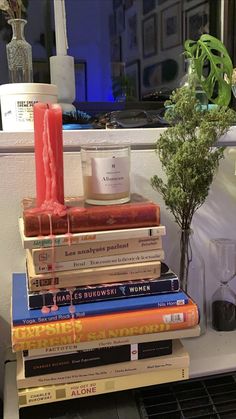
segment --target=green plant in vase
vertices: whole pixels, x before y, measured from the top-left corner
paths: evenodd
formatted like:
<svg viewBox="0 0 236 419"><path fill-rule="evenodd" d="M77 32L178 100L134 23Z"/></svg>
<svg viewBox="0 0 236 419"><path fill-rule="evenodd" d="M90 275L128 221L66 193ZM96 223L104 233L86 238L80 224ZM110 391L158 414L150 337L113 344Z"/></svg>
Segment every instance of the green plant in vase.
<svg viewBox="0 0 236 419"><path fill-rule="evenodd" d="M151 184L154 189L161 194L167 207L171 212L181 231L180 242L180 257L179 276L182 289L188 292L188 276L191 259L190 245L191 227L192 220L195 213L205 201L208 195L210 186L220 161L223 157L224 148L215 146L218 139L225 134L236 119L235 111L226 107L218 107L210 111L202 111L194 90L187 87L181 87L174 92L167 103L169 106L164 118L171 124L160 136L156 143L156 148L165 176L165 180L155 174L151 179Z"/></svg>

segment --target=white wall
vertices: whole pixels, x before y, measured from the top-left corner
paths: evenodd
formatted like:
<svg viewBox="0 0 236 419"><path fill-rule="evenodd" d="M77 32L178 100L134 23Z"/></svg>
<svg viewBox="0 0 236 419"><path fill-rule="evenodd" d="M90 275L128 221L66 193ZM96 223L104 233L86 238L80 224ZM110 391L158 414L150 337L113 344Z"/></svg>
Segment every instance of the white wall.
<svg viewBox="0 0 236 419"><path fill-rule="evenodd" d="M11 291L11 280L12 272L24 272L25 255L21 245L18 229L18 217L21 213L21 200L25 197L35 195L34 153L14 153L12 149L10 153L4 153L0 148L0 206L1 232L1 268L0 279L1 283L0 308L0 377L3 377L2 371L5 351L10 344L10 313ZM216 286L216 280L211 273L208 249L209 239L219 237L228 237L235 238L236 224L235 210L236 206L236 179L234 173L234 158L226 152L226 159L221 162L219 171L214 181L206 202L197 213L193 224L199 246L202 252L206 265L207 295L209 299ZM160 166L155 151L150 149L132 151L131 158L131 179L132 191L139 192L161 204L161 223L167 226L167 235L164 241L164 246L166 253L166 261L170 262L170 255L175 242L178 238L178 230L170 213L166 210L162 200L150 185L150 176L161 172ZM73 153L65 153L64 159L65 171L65 195L78 195L82 194L80 155L77 151ZM126 141L130 135L124 129L124 135L119 134L120 141ZM173 261L173 265L177 266L176 261Z"/></svg>

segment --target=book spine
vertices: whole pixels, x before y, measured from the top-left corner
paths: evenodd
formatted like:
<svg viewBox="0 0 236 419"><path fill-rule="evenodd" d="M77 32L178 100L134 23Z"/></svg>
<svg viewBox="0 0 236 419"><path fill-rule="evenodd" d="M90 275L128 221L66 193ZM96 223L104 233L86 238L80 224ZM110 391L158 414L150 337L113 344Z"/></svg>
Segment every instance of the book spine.
<svg viewBox="0 0 236 419"><path fill-rule="evenodd" d="M187 380L189 377L189 368L185 367L186 368L180 368L165 370L159 370L157 375L155 372L150 372L141 374L140 373L137 380L137 375L133 375L120 377L114 377L113 379L93 380L75 383L69 383L61 385L57 385L31 388L25 388L18 391L18 396L19 408L47 403L48 403L79 398L125 390L172 382L183 380Z"/></svg>
<svg viewBox="0 0 236 419"><path fill-rule="evenodd" d="M149 202L142 202L123 205L111 206L108 205L101 208L98 206L85 208L75 207L68 208L66 216L61 216L54 214L49 216L47 213L36 214L29 210L23 210L24 228L25 236L30 237L39 235L43 235L72 233L105 230L110 230L126 228L158 226L160 223L160 209L159 205Z"/></svg>
<svg viewBox="0 0 236 419"><path fill-rule="evenodd" d="M81 381L92 380L116 377L125 376L136 374L136 375L141 373L172 369L189 367L189 356L186 354L185 356L177 357L170 357L167 359L160 357L140 360L138 361L126 362L118 364L111 364L104 366L92 368L79 369L71 371L67 371L52 374L42 375L32 377L22 378L17 375L17 388L26 388L57 384L69 383Z"/></svg>
<svg viewBox="0 0 236 419"><path fill-rule="evenodd" d="M88 243L72 244L69 246L59 246L54 248L32 249L33 264L39 264L43 262L49 264L64 261L73 261L80 258L84 259L89 258L101 257L113 255L118 255L124 253L130 253L163 249L162 248L162 240L161 236L147 237L114 240L110 240L103 242Z"/></svg>
<svg viewBox="0 0 236 419"><path fill-rule="evenodd" d="M169 340L180 339L199 336L200 332L200 326L195 326L195 327L179 330L166 331L161 333L157 333L138 335L128 336L117 338L113 338L83 342L72 344L65 342L58 347L58 343L57 337L49 342L53 345L46 347L42 347L39 349L34 349L33 343L31 346L32 349L26 350L24 352L24 358L29 357L34 358L41 357L45 357L51 354L55 355L80 350L92 350L96 348L100 348L135 344L148 342L153 341Z"/></svg>
<svg viewBox="0 0 236 419"><path fill-rule="evenodd" d="M118 338L124 336L138 335L163 332L169 330L186 329L197 325L199 321L199 317L197 305L190 300L188 304L182 306L162 307L162 308L134 311L103 315L99 316L99 320L95 317L88 317L76 319L63 320L56 322L30 324L22 326L16 326L12 325L12 343L13 351L18 351L66 344L70 344L94 340L113 338Z"/></svg>
<svg viewBox="0 0 236 419"><path fill-rule="evenodd" d="M146 278L159 277L160 275L160 261L155 262L148 262L134 264L120 265L107 267L103 267L91 269L84 269L72 271L65 271L54 273L56 274L48 273L39 275L31 276L28 270L28 283L29 291L47 290L53 287L54 289L85 285L91 285L104 282L109 283L113 282L134 280Z"/></svg>
<svg viewBox="0 0 236 419"><path fill-rule="evenodd" d="M62 246L68 246L87 243L98 243L111 240L121 240L139 238L150 238L162 236L166 234L165 226L161 226L138 228L128 228L119 230L101 231L92 232L88 233L66 234L59 235L53 236L39 237L26 237L24 234L24 226L23 219L19 217L19 228L21 236L22 244L24 249L36 249L52 247L54 248Z"/></svg>
<svg viewBox="0 0 236 419"><path fill-rule="evenodd" d="M53 354L46 357L32 358L23 356L24 376L29 377L47 374L57 373L67 371L72 371L76 369L92 368L105 365L119 363L168 355L172 353L172 340L166 340L168 341L150 342L110 347L98 348L91 350L80 350L75 352L58 355Z"/></svg>
<svg viewBox="0 0 236 419"><path fill-rule="evenodd" d="M155 308L159 308L177 306L188 304L189 298L185 293L181 292L173 293L157 295L153 295L134 297L131 299L120 299L81 304L75 306L72 314L68 308L61 312L58 309L58 312L46 313L49 315L45 315L40 311L32 311L30 317L27 315L15 318L13 317L12 323L16 326L31 324L43 323L59 321L72 318L74 319L79 318L83 318L93 316L97 316L127 312L135 310L139 310Z"/></svg>
<svg viewBox="0 0 236 419"><path fill-rule="evenodd" d="M61 271L81 269L92 268L107 266L112 266L124 264L154 261L160 260L164 260L164 250L151 250L149 251L139 252L135 253L127 254L114 255L88 259L79 259L67 261L55 262L49 264L47 263L41 262L38 264L34 264L35 272L36 274Z"/></svg>
<svg viewBox="0 0 236 419"><path fill-rule="evenodd" d="M61 289L57 290L53 293L49 291L44 293L37 292L33 293L28 292L28 305L30 309L40 309L44 306L50 307L54 304L60 306L90 302L97 301L138 296L179 291L179 279L173 274L173 278L161 279L140 280L136 281L101 285L94 286L80 287L65 290Z"/></svg>

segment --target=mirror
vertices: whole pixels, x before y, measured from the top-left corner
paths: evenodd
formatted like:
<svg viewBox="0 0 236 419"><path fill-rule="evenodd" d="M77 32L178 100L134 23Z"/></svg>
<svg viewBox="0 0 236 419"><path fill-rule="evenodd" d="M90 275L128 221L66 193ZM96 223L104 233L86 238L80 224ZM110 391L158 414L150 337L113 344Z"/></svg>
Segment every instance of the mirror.
<svg viewBox="0 0 236 419"><path fill-rule="evenodd" d="M185 71L184 65L183 46L185 38L196 39L203 33L209 32L214 35L219 37L220 0L80 0L65 0L67 21L68 48L68 54L75 57L76 102L86 102L87 106L92 103L110 102L112 106L121 103L136 103L144 99L153 99L153 92L157 99L160 93L167 93L177 86ZM34 82L50 82L48 59L50 55L55 55L55 40L53 0L29 0L27 13L28 21L26 28L26 37L33 47L34 77ZM8 83L6 67L0 74L0 83ZM1 36L1 55L6 63L3 35Z"/></svg>

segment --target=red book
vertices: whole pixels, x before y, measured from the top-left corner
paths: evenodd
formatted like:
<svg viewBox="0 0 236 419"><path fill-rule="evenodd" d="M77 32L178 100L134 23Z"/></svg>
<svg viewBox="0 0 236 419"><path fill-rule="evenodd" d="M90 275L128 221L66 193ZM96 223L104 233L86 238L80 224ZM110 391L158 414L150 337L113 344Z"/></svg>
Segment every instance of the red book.
<svg viewBox="0 0 236 419"><path fill-rule="evenodd" d="M149 227L160 225L160 208L158 204L148 200L137 194L132 194L130 203L112 205L96 206L85 204L84 200L80 199L73 199L65 200L65 204L67 205L66 214L62 216L55 214L51 214L47 211L32 211L35 205L34 199L23 200L24 235L28 237L37 236L43 236L53 234L60 234L86 232L95 231L112 230L126 228Z"/></svg>

